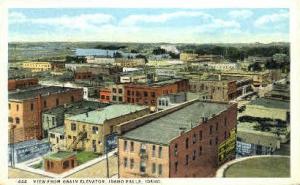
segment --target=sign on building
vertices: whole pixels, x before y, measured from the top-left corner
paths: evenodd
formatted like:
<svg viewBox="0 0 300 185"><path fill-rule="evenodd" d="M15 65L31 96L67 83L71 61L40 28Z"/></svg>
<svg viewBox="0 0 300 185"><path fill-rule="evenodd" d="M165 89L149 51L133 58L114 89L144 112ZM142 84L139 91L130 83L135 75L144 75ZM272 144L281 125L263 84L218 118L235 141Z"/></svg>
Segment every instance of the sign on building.
<svg viewBox="0 0 300 185"><path fill-rule="evenodd" d="M117 146L117 133L112 133L105 136L105 146L107 150L107 152L109 152L116 148Z"/></svg>
<svg viewBox="0 0 300 185"><path fill-rule="evenodd" d="M218 162L221 163L222 163L227 160L230 155L234 152L235 152L236 146L236 133L234 128L232 131L231 129L230 135L227 139L218 146Z"/></svg>

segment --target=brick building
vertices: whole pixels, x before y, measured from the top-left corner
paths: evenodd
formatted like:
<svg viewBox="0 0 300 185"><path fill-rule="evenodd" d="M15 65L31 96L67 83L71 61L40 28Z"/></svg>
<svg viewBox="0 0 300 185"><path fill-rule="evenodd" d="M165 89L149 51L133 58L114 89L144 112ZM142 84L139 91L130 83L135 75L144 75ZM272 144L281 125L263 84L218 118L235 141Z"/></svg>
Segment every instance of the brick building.
<svg viewBox="0 0 300 185"><path fill-rule="evenodd" d="M90 151L98 153L104 153L104 142L107 135L115 134L117 132L115 127L119 124L130 120L138 118L147 114L149 114L149 108L145 106L130 105L118 104L114 104L116 105L111 105L98 110L92 111L85 113L65 118L65 125L64 130L67 148L69 150L81 149L86 151Z"/></svg>
<svg viewBox="0 0 300 185"><path fill-rule="evenodd" d="M215 77L213 76L206 79L191 79L189 83L191 92L207 92L212 100L219 101L228 101L232 100L236 98L237 87L236 80L231 80L219 77Z"/></svg>
<svg viewBox="0 0 300 185"><path fill-rule="evenodd" d="M100 88L99 95L99 101L102 103L110 103L112 101L111 96L112 98L112 93L110 89L108 88L102 88L101 90Z"/></svg>
<svg viewBox="0 0 300 185"><path fill-rule="evenodd" d="M13 90L25 88L38 85L38 81L39 82L37 78L24 78L22 79L9 79L8 82L8 90L11 91Z"/></svg>
<svg viewBox="0 0 300 185"><path fill-rule="evenodd" d="M237 120L237 104L193 100L170 109L161 111L127 123L118 128L120 133L124 133L118 138L119 173L119 177L125 178L142 177L212 177L220 165L231 159L235 158L236 126Z"/></svg>
<svg viewBox="0 0 300 185"><path fill-rule="evenodd" d="M109 88L111 92L111 101L115 103L123 103L124 101L124 85L122 84L113 84L109 86Z"/></svg>
<svg viewBox="0 0 300 185"><path fill-rule="evenodd" d="M92 73L88 71L84 71L82 72L75 72L74 76L75 80L83 80L92 79L93 77Z"/></svg>
<svg viewBox="0 0 300 185"><path fill-rule="evenodd" d="M125 102L129 103L146 105L155 107L157 102L157 98L163 95L181 92L189 90L188 89L188 80L184 79L172 79L174 80L170 80L158 82L150 84L135 84L133 83L124 85L125 96L124 97Z"/></svg>
<svg viewBox="0 0 300 185"><path fill-rule="evenodd" d="M82 100L82 96L83 94L82 89L78 89L62 87L50 86L40 86L35 88L34 88L9 94L9 100L8 105L9 111L9 115L8 119L9 125L15 125L15 128L11 130L9 128L9 136L14 136L8 140L14 142L12 143L34 139L42 139L42 112L49 109L72 102L76 102Z"/></svg>
<svg viewBox="0 0 300 185"><path fill-rule="evenodd" d="M53 153L52 153L44 157L44 167L46 172L50 172L57 173L59 174L69 170L77 166L76 154L71 152L59 151L61 152Z"/></svg>

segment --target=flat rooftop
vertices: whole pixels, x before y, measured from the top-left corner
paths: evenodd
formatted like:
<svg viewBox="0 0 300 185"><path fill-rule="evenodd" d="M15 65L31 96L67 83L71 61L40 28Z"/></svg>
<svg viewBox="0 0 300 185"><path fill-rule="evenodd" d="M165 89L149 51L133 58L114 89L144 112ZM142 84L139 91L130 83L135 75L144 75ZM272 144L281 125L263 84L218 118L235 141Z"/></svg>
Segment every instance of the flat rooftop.
<svg viewBox="0 0 300 185"><path fill-rule="evenodd" d="M76 102L65 106L61 106L51 109L47 111L43 112L43 114L52 114L50 115L64 114L68 116L80 114L101 108L108 106L110 104L99 103L101 102L89 101L79 101L81 102Z"/></svg>
<svg viewBox="0 0 300 185"><path fill-rule="evenodd" d="M75 153L74 152L60 151L56 153L51 153L43 157L46 159L55 160L61 160L66 159L75 155Z"/></svg>
<svg viewBox="0 0 300 185"><path fill-rule="evenodd" d="M122 136L123 138L153 143L164 144L168 145L174 138L180 137L181 128L185 128L186 133L193 127L197 126L202 117L211 117L215 114L217 114L229 108L230 104L221 103L205 102L197 101L192 104L182 108L176 111L161 117L155 120L153 120L137 128L126 133Z"/></svg>
<svg viewBox="0 0 300 185"><path fill-rule="evenodd" d="M49 130L49 134L51 131L51 133L55 133L64 134L64 126L60 126Z"/></svg>
<svg viewBox="0 0 300 185"><path fill-rule="evenodd" d="M51 86L37 86L39 87L32 88L17 92L11 93L9 95L9 100L21 100L32 99L39 95L44 96L51 94L60 93L70 91L74 89L74 88L65 87Z"/></svg>
<svg viewBox="0 0 300 185"><path fill-rule="evenodd" d="M258 98L254 100L249 103L249 105L253 105L262 106L268 108L286 109L290 109L290 103L286 101L277 100L265 98Z"/></svg>
<svg viewBox="0 0 300 185"><path fill-rule="evenodd" d="M108 120L122 116L139 111L143 110L148 108L148 106L131 105L127 104L114 104L116 105L111 105L100 109L77 115L68 117L67 119L69 120L83 122L93 124L102 124L106 121L104 120Z"/></svg>

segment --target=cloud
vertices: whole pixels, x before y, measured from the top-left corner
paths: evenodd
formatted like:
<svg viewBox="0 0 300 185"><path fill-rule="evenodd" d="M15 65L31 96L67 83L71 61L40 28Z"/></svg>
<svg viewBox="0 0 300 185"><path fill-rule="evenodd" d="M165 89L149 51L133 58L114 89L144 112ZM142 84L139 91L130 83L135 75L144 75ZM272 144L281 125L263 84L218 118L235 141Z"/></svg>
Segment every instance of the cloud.
<svg viewBox="0 0 300 185"><path fill-rule="evenodd" d="M262 16L257 19L254 23L254 26L259 27L263 26L270 23L276 23L286 21L288 21L289 15L289 14L290 13L286 12L281 11L280 13L276 13Z"/></svg>
<svg viewBox="0 0 300 185"><path fill-rule="evenodd" d="M245 19L250 18L253 14L253 12L249 10L232 10L234 11L230 11L229 14L230 17L238 19Z"/></svg>
<svg viewBox="0 0 300 185"><path fill-rule="evenodd" d="M120 21L120 25L126 25L124 26L134 25L141 22L150 23L163 23L170 20L183 17L202 17L205 19L212 17L211 15L201 12L196 12L180 11L176 11L178 12L169 13L165 13L157 15L147 15L143 14L137 15L130 15L126 17L122 20Z"/></svg>
<svg viewBox="0 0 300 185"><path fill-rule="evenodd" d="M107 14L96 13L98 14L83 14L76 16L71 16L63 15L59 17L35 18L30 18L26 16L23 14L15 12L13 12L9 14L9 22L10 24L19 23L27 23L34 24L45 25L68 28L73 29L87 30L88 29L96 29L100 25L107 24L111 23L114 19L115 18L111 15Z"/></svg>
<svg viewBox="0 0 300 185"><path fill-rule="evenodd" d="M229 21L223 20L224 19L213 18L210 22L210 23L197 26L193 28L193 32L204 33L211 33L217 31L221 29L225 29L222 31L226 31L228 29L234 29L236 31L240 29L240 27L241 27L239 22L233 20Z"/></svg>

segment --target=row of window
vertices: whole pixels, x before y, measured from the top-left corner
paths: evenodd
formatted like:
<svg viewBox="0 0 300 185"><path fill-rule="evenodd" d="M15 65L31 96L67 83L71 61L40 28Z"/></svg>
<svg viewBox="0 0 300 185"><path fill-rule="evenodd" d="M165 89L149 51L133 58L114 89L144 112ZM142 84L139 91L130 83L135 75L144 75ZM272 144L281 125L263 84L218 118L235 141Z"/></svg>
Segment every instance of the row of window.
<svg viewBox="0 0 300 185"><path fill-rule="evenodd" d="M144 97L148 97L148 93L149 92L145 91L143 93L139 91L136 91L136 96L139 97L143 94ZM127 90L127 95L130 96L134 96L135 95L135 91L133 91ZM156 97L156 93L154 92L152 92L150 93L151 97Z"/></svg>
<svg viewBox="0 0 300 185"><path fill-rule="evenodd" d="M121 89L112 88L112 92L115 93L117 93L117 90L119 94L122 94L123 92L123 90Z"/></svg>
<svg viewBox="0 0 300 185"><path fill-rule="evenodd" d="M33 111L34 109L34 105L32 102L30 105L30 110ZM56 106L58 106L60 104L59 99L60 98L56 98ZM44 100L43 105L45 107L47 107L47 102L48 101ZM19 111L19 104L16 104L16 111ZM74 102L74 96L71 96L71 102ZM11 109L11 105L9 102L8 107L10 111Z"/></svg>
<svg viewBox="0 0 300 185"><path fill-rule="evenodd" d="M92 126L92 133L94 134L98 134L99 128L96 126ZM76 123L71 123L71 131L76 131L77 129ZM85 125L83 125L83 130L85 130Z"/></svg>
<svg viewBox="0 0 300 185"><path fill-rule="evenodd" d="M162 175L162 164L160 164L152 163L152 168L151 170L152 174L156 174L158 171L158 175ZM130 161L129 165L128 163L129 161L127 157L125 157L124 160L124 168L128 168L129 167L130 169L134 169L134 165L135 165L134 159L131 158ZM146 171L146 163L145 161L141 161L140 164L140 171L141 173L145 173Z"/></svg>
<svg viewBox="0 0 300 185"><path fill-rule="evenodd" d="M123 97L119 96L120 97L114 96L112 96L112 101L117 101L117 98L119 102L122 102L123 101Z"/></svg>
<svg viewBox="0 0 300 185"><path fill-rule="evenodd" d="M14 123L14 119L12 117L8 117L8 122L10 123ZM15 118L15 123L18 124L20 123L20 118L18 117Z"/></svg>
<svg viewBox="0 0 300 185"><path fill-rule="evenodd" d="M156 157L156 153L159 158L163 157L162 156L162 146L152 145L152 157ZM135 143L132 141L130 141L130 152L134 152L135 148L134 150ZM146 153L146 145L142 143L140 148L140 152L142 152ZM128 151L129 147L128 146L128 142L126 139L124 142L124 151Z"/></svg>

